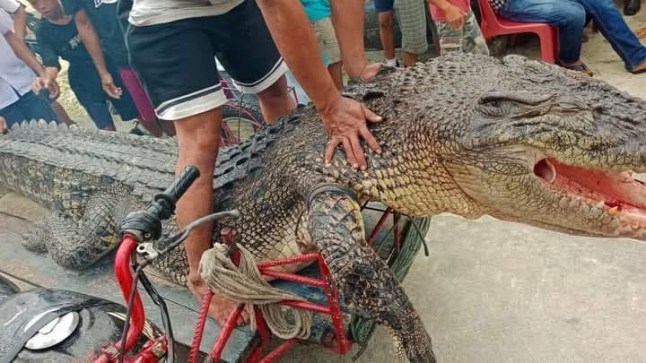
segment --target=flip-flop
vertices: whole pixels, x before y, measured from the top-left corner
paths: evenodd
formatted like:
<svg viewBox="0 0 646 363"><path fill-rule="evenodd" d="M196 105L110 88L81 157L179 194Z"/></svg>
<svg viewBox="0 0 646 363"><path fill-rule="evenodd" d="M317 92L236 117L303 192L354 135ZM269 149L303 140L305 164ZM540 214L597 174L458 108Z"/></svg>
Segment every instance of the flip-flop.
<svg viewBox="0 0 646 363"><path fill-rule="evenodd" d="M587 75L592 77L595 74L584 64L586 63L581 62L580 64L567 66L562 64L562 63L557 61L556 63L560 66L567 69L584 73L588 74Z"/></svg>

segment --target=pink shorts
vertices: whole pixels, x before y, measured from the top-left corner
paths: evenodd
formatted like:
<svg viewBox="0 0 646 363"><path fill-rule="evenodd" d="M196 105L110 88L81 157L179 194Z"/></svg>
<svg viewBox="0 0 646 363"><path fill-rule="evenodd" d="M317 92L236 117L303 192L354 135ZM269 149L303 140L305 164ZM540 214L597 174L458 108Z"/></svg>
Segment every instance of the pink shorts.
<svg viewBox="0 0 646 363"><path fill-rule="evenodd" d="M121 68L119 71L121 77L124 84L132 98L139 114L142 122L155 122L157 119L154 109L150 100L134 71L130 68Z"/></svg>

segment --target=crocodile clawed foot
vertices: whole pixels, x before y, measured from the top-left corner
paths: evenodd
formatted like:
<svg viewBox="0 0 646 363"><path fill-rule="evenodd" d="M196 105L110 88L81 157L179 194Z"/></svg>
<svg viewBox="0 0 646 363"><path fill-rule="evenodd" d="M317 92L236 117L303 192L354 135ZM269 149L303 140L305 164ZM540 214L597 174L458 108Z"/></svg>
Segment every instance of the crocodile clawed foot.
<svg viewBox="0 0 646 363"><path fill-rule="evenodd" d="M432 348L431 338L420 321L415 321L407 327L400 331L394 332L394 339L400 355L405 355L408 360L412 363L435 363L436 361L435 355Z"/></svg>
<svg viewBox="0 0 646 363"><path fill-rule="evenodd" d="M48 252L43 239L42 238L43 233L37 228L33 228L28 231L23 237L22 245L28 250L33 252L42 253Z"/></svg>
<svg viewBox="0 0 646 363"><path fill-rule="evenodd" d="M22 243L23 247L30 251L39 253L43 253L47 252L47 248L45 242L51 231L47 227L47 221L51 219L51 216L44 220L35 224L28 229L27 233L23 237Z"/></svg>

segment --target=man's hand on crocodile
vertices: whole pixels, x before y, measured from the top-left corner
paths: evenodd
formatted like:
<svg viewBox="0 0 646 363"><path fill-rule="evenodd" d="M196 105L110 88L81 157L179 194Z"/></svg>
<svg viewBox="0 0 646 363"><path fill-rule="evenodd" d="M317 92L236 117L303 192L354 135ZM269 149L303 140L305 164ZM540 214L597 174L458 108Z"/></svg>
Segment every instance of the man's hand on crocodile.
<svg viewBox="0 0 646 363"><path fill-rule="evenodd" d="M330 105L320 111L323 124L330 135L330 139L327 145L324 156L325 164L330 164L335 150L338 145L342 144L346 154L346 158L353 168L357 168L366 169L367 163L358 137L362 137L373 151L379 153L381 152L381 148L378 142L370 132L367 127L366 121L373 122L379 122L383 119L371 111L362 104L354 100L343 97L339 95Z"/></svg>

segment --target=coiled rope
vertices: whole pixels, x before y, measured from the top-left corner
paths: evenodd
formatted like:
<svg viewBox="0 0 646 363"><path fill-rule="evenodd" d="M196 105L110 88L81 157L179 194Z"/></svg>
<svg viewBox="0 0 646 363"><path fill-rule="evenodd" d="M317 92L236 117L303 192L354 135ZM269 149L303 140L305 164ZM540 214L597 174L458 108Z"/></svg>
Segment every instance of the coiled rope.
<svg viewBox="0 0 646 363"><path fill-rule="evenodd" d="M235 302L246 304L250 307L251 327L252 331L256 330L255 313L253 307L257 306L262 313L267 325L274 335L285 340L294 338L303 339L309 338L311 331L312 319L311 312L303 309L295 309L281 306L276 303L283 300L291 300L306 301L304 298L284 290L273 287L263 278L255 263L253 255L243 247L239 245L235 246L240 253L240 262L238 267L230 260L228 245L216 243L213 248L206 251L203 255L200 262L200 274L211 290Z"/></svg>

